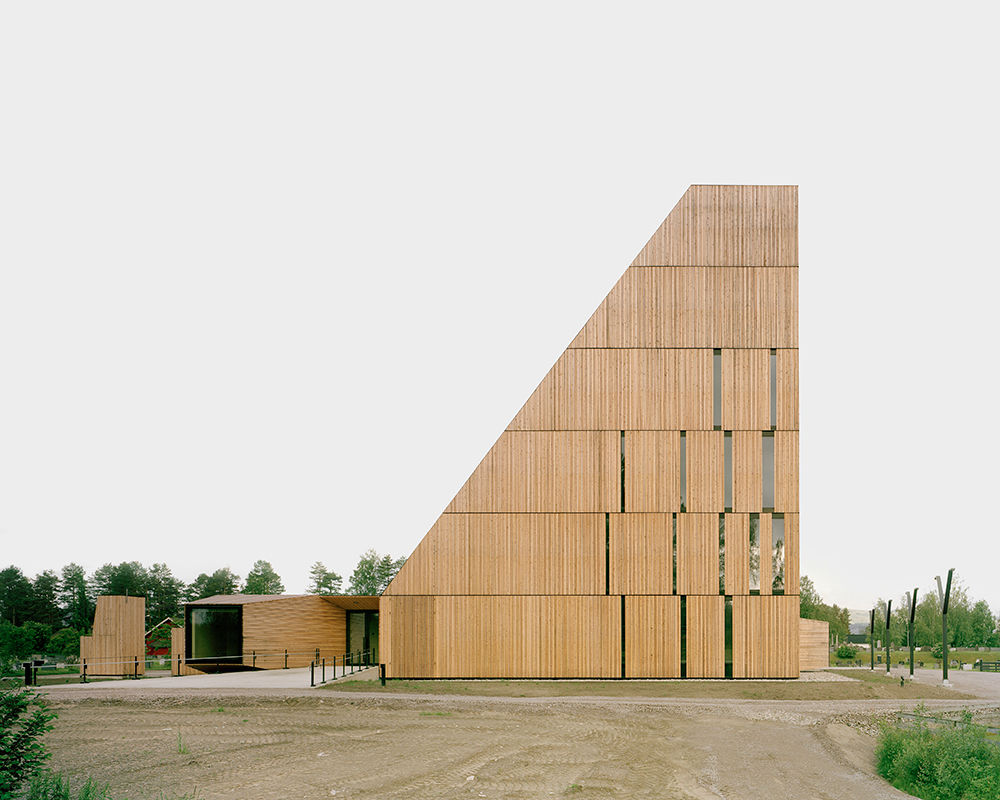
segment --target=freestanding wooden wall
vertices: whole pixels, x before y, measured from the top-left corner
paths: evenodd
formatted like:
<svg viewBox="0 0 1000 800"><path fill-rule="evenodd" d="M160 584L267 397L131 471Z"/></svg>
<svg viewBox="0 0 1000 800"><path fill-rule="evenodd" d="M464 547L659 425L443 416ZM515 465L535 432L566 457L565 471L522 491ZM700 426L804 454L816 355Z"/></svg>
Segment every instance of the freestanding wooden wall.
<svg viewBox="0 0 1000 800"><path fill-rule="evenodd" d="M81 673L85 661L88 675L143 675L145 670L145 597L111 596L98 596L92 635L82 636L80 641L81 661Z"/></svg>
<svg viewBox="0 0 1000 800"><path fill-rule="evenodd" d="M800 671L822 670L829 667L829 656L830 652L829 639L829 623L824 621L809 619L800 619Z"/></svg>
<svg viewBox="0 0 1000 800"><path fill-rule="evenodd" d="M797 188L793 186L692 186L629 267L415 550L382 598L380 617L382 657L389 677L796 677L799 671Z"/></svg>

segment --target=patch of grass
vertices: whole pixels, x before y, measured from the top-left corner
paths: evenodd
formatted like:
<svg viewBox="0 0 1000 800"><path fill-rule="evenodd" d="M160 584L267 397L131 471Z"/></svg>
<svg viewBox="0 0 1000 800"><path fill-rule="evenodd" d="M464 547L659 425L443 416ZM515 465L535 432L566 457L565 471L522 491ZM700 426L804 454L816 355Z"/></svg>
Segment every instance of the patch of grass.
<svg viewBox="0 0 1000 800"><path fill-rule="evenodd" d="M1000 795L1000 747L988 739L984 729L972 723L972 715L966 710L959 726L935 728L924 718L919 718L912 727L882 725L876 752L878 772L900 790L927 800L996 800Z"/></svg>
<svg viewBox="0 0 1000 800"><path fill-rule="evenodd" d="M422 711L418 713L421 716L431 716L450 717L452 712L428 711Z"/></svg>
<svg viewBox="0 0 1000 800"><path fill-rule="evenodd" d="M583 786L579 784L574 783L570 785L564 790L564 794L572 794L580 792L583 790Z"/></svg>
<svg viewBox="0 0 1000 800"><path fill-rule="evenodd" d="M942 687L909 682L900 687L898 677L886 679L883 674L846 670L840 673L857 680L832 682L811 682L764 680L685 680L563 681L425 680L388 680L384 689L377 682L361 681L344 681L324 686L325 690L346 693L358 692L511 697L559 697L576 696L634 698L722 698L766 700L953 699L971 699L970 697Z"/></svg>
<svg viewBox="0 0 1000 800"><path fill-rule="evenodd" d="M178 732L177 737L177 748L179 754L189 754L189 750L183 741L182 736L180 732Z"/></svg>
<svg viewBox="0 0 1000 800"><path fill-rule="evenodd" d="M36 775L30 782L24 793L16 796L20 800L126 800L126 798L113 798L107 785L98 784L89 778L75 790L69 778L60 773L45 771ZM169 795L161 793L157 796L157 800L199 800L197 794Z"/></svg>
<svg viewBox="0 0 1000 800"><path fill-rule="evenodd" d="M210 710L211 713L222 713L225 711L224 707L220 706L218 707Z"/></svg>

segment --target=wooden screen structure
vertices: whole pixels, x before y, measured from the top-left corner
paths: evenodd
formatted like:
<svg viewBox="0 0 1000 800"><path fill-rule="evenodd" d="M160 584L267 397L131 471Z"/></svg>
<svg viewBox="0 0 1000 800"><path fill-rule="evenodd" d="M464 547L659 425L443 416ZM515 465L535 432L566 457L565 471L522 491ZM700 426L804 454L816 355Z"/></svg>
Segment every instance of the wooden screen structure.
<svg viewBox="0 0 1000 800"><path fill-rule="evenodd" d="M87 676L122 676L143 675L145 671L145 597L136 597L106 595L97 597L94 624L91 635L80 637L81 673L86 663Z"/></svg>
<svg viewBox="0 0 1000 800"><path fill-rule="evenodd" d="M799 673L798 587L798 313L797 186L691 186L646 244L411 555L380 601L380 641L388 678L476 677L593 678L622 677L796 677Z"/></svg>

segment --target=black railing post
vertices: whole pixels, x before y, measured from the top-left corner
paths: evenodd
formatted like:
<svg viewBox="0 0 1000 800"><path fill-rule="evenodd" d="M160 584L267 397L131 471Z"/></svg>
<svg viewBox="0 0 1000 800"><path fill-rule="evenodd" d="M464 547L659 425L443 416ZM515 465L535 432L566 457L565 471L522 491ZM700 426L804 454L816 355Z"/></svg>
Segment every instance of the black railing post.
<svg viewBox="0 0 1000 800"><path fill-rule="evenodd" d="M311 661L310 666L310 686L315 688L315 661Z"/></svg>
<svg viewBox="0 0 1000 800"><path fill-rule="evenodd" d="M317 647L315 650L315 660L318 661L320 660L320 648Z"/></svg>
<svg viewBox="0 0 1000 800"><path fill-rule="evenodd" d="M325 675L325 658L323 658L321 664L321 683L325 684L326 680Z"/></svg>
<svg viewBox="0 0 1000 800"><path fill-rule="evenodd" d="M284 650L284 669L288 669L288 652L286 647Z"/></svg>
<svg viewBox="0 0 1000 800"><path fill-rule="evenodd" d="M386 668L385 664L380 664L379 666L380 680L381 686L385 688L386 682Z"/></svg>
<svg viewBox="0 0 1000 800"><path fill-rule="evenodd" d="M252 668L255 668L256 664L256 654L254 649L252 652Z"/></svg>
<svg viewBox="0 0 1000 800"><path fill-rule="evenodd" d="M138 659L137 655L134 659L133 679L136 680L138 679Z"/></svg>
<svg viewBox="0 0 1000 800"><path fill-rule="evenodd" d="M33 685L33 666L32 662L23 662L22 665L24 672L23 680L26 687L29 687Z"/></svg>
<svg viewBox="0 0 1000 800"><path fill-rule="evenodd" d="M82 678L81 682L86 684L87 680L87 663L85 657L82 661Z"/></svg>

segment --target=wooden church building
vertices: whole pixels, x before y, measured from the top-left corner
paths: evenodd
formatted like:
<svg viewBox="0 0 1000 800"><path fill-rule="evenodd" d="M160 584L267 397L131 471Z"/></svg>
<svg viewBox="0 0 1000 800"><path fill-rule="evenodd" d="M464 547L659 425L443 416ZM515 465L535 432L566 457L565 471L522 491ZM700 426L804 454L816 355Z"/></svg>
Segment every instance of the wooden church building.
<svg viewBox="0 0 1000 800"><path fill-rule="evenodd" d="M428 532L379 601L379 655L389 678L714 678L795 677L799 676L798 310L797 186L703 186L689 188Z"/></svg>

